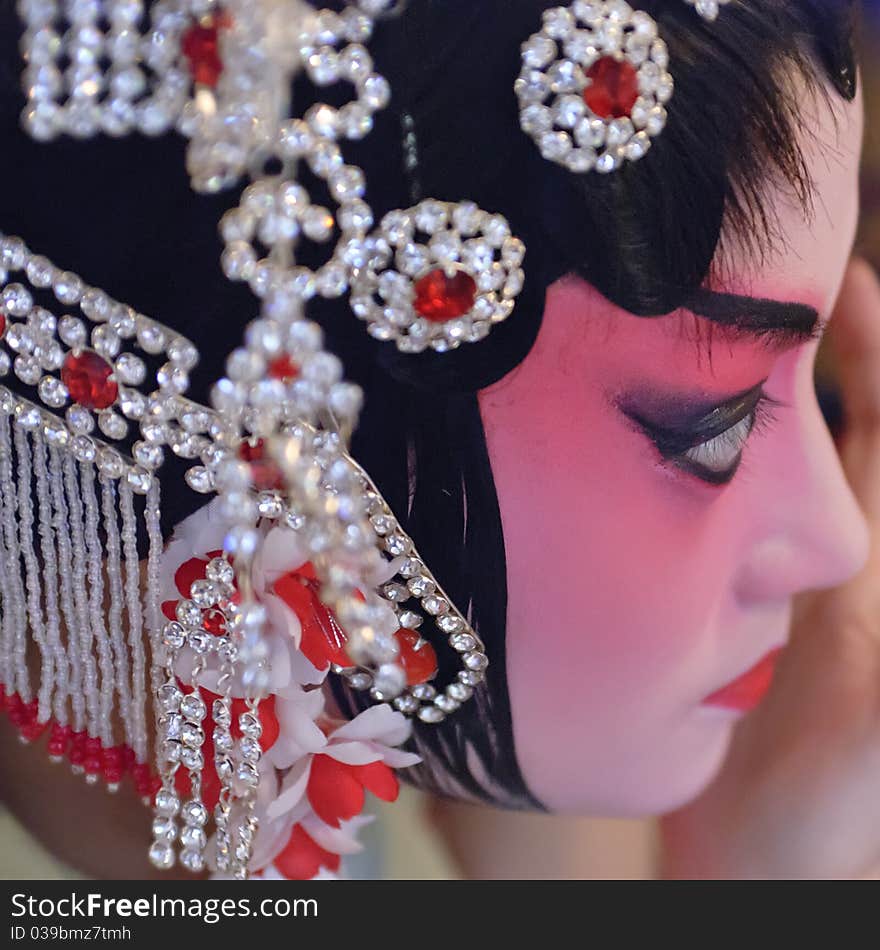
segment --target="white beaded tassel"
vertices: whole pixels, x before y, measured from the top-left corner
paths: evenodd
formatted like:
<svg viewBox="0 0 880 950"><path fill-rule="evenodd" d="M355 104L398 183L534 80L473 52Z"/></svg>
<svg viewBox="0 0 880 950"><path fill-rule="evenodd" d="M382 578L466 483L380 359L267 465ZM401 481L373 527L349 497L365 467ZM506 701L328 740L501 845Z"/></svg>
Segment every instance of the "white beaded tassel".
<svg viewBox="0 0 880 950"><path fill-rule="evenodd" d="M64 484L64 453L55 446L49 446L49 484L53 515L53 525L58 546L59 563L69 567L59 572L61 609L64 622L65 651L69 665L68 693L71 701L71 724L75 732L83 732L86 727L86 707L83 687L84 679L82 657L78 645L78 633L80 618L74 593L70 567L73 563L73 555L70 537L70 524Z"/></svg>
<svg viewBox="0 0 880 950"><path fill-rule="evenodd" d="M111 643L105 622L104 574L103 567L104 554L98 531L99 523L99 510L96 489L96 479L94 467L87 463L80 463L80 481L85 512L85 534L88 568L90 625L92 638L96 646L98 666L100 674L99 701L99 736L105 750L113 746L113 718L116 681ZM98 780L96 776L89 776L90 780Z"/></svg>
<svg viewBox="0 0 880 950"><path fill-rule="evenodd" d="M122 575L122 563L121 538L119 529L116 482L103 474L100 478L101 487L103 522L106 533L106 564L109 598L107 613L109 631L114 663L114 683L119 705L126 745L134 749L135 738L134 707L136 701L123 622L124 594Z"/></svg>
<svg viewBox="0 0 880 950"><path fill-rule="evenodd" d="M2 615L3 647L3 685L8 693L17 693L24 698L30 699L30 684L26 665L23 661L25 645L24 634L27 623L27 617L23 587L17 526L17 503L13 470L12 444L9 415L4 412L0 417L0 500L2 504L2 528L4 548L4 601Z"/></svg>
<svg viewBox="0 0 880 950"><path fill-rule="evenodd" d="M84 514L81 490L77 476L77 464L72 455L64 452L63 459L65 491L71 541L74 602L77 624L70 632L71 648L79 651L83 680L82 688L85 695L86 730L90 737L100 736L100 698L97 667L92 647L92 637L90 627L89 600L86 582L88 561L84 528ZM79 773L83 768L76 764L73 770Z"/></svg>
<svg viewBox="0 0 880 950"><path fill-rule="evenodd" d="M127 481L123 480L120 484L120 505L122 516L122 540L125 565L125 589L126 611L132 682L144 684L147 676L143 632L143 607L141 598L140 565L137 547L137 518L135 513L133 492ZM138 763L146 762L148 751L148 742L146 722L146 703L143 695L135 695L133 706L133 722L134 738L132 744Z"/></svg>
<svg viewBox="0 0 880 950"><path fill-rule="evenodd" d="M24 561L30 632L40 652L40 683L38 695L38 722L45 723L51 717L53 706L53 691L55 683L55 653L51 644L46 619L43 612L43 591L41 583L41 570L34 547L34 525L33 492L34 485L33 456L27 433L20 424L15 427L14 436L18 469L19 521L20 545Z"/></svg>
<svg viewBox="0 0 880 950"><path fill-rule="evenodd" d="M53 509L49 486L49 474L46 443L41 428L33 434L34 450L34 465L45 592L48 641L54 657L55 673L54 695L52 716L59 726L68 725L68 713L70 676L68 656L61 635L61 614L58 579L59 573L59 560L53 521Z"/></svg>

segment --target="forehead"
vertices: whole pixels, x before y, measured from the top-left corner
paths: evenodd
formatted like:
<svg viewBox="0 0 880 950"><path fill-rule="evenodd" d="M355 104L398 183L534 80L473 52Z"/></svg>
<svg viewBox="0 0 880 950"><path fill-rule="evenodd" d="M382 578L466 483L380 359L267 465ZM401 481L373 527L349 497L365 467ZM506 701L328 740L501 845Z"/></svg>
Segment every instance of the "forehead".
<svg viewBox="0 0 880 950"><path fill-rule="evenodd" d="M815 307L824 319L829 317L838 294L847 262L851 254L859 217L859 170L864 128L864 111L861 93L849 104L836 93L830 91L827 97L811 93L801 86L801 145L813 186L813 206L806 211L791 189L780 184L768 186L767 203L772 234L764 254L758 255L744 248L734 238L725 242L716 262L716 287L749 296L805 303Z"/></svg>

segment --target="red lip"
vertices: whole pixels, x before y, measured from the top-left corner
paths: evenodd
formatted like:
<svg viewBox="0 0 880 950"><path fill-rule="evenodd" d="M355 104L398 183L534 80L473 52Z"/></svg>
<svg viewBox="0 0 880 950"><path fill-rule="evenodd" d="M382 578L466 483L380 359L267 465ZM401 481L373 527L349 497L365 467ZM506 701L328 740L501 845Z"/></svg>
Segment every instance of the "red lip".
<svg viewBox="0 0 880 950"><path fill-rule="evenodd" d="M704 700L702 704L743 712L749 712L758 706L770 689L778 659L782 651L781 648L771 652L751 669L732 682Z"/></svg>

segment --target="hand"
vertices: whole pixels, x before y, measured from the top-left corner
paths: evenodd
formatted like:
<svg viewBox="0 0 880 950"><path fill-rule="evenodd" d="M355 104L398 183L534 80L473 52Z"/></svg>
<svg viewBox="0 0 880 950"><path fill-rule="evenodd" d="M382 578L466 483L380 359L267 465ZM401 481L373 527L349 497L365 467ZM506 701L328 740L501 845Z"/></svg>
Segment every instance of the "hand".
<svg viewBox="0 0 880 950"><path fill-rule="evenodd" d="M698 801L662 821L667 876L696 878L880 878L880 281L867 263L852 262L829 332L840 362L847 426L839 445L842 462L871 530L871 554L864 572L841 588L800 598L796 608L791 643L782 658L774 685L764 704L741 724L720 777Z"/></svg>

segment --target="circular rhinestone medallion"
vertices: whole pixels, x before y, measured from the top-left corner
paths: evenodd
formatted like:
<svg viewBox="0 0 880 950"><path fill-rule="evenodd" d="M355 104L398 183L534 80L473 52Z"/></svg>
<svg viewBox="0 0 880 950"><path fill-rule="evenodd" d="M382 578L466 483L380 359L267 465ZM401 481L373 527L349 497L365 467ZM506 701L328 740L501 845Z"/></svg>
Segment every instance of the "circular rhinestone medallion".
<svg viewBox="0 0 880 950"><path fill-rule="evenodd" d="M535 141L544 157L579 174L594 170L605 174L620 168L626 161L637 161L647 153L653 139L663 131L667 120L666 106L673 94L674 82L668 71L668 51L655 22L645 11L635 10L624 0L578 0L570 6L546 10L542 29L522 46L522 70L514 86L520 105L520 126Z"/></svg>
<svg viewBox="0 0 880 950"><path fill-rule="evenodd" d="M368 240L368 258L352 272L352 308L356 315L367 323L369 334L380 340L394 342L401 352L416 353L431 349L442 353L485 338L494 326L509 317L525 280L522 265L525 254L525 244L514 236L505 217L483 211L471 202L452 203L428 199L413 208L389 212Z"/></svg>

